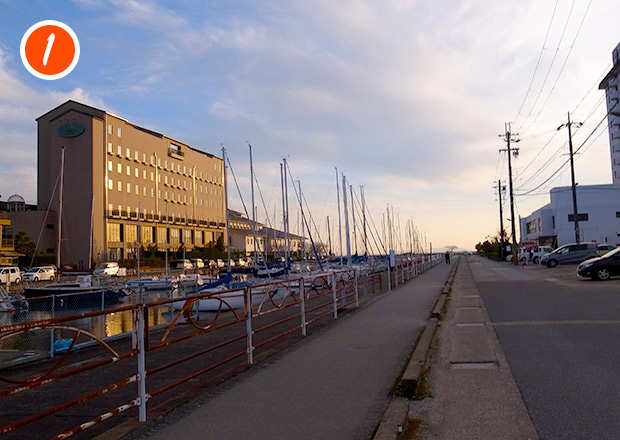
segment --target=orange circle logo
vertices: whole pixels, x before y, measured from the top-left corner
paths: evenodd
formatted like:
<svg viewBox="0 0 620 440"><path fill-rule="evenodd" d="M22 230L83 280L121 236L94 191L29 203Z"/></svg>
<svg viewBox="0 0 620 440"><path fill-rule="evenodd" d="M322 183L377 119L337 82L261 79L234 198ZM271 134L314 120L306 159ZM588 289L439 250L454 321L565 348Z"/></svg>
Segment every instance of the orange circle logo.
<svg viewBox="0 0 620 440"><path fill-rule="evenodd" d="M79 41L72 29L63 23L52 20L47 20L32 25L23 36L20 49L22 61L27 70L36 77L47 80L53 80L61 78L70 73L78 62L80 51Z"/></svg>

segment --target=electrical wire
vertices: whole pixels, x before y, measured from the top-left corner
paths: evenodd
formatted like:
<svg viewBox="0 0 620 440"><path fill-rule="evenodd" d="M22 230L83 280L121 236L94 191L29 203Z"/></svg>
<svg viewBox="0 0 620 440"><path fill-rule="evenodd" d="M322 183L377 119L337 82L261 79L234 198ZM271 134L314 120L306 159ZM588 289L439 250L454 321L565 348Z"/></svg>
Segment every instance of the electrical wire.
<svg viewBox="0 0 620 440"><path fill-rule="evenodd" d="M539 55L534 71L527 90L515 117L512 119L516 122L518 118L521 114L521 112L530 92L533 92L532 87L533 83L541 61L549 35L555 16L559 0L556 0L548 27L545 36ZM537 93L541 94L542 90Z"/></svg>
<svg viewBox="0 0 620 440"><path fill-rule="evenodd" d="M527 131L536 121L546 106L550 99L568 62L576 41L579 35L592 2L592 0L590 0L587 6L581 21L574 38L568 50L568 52L553 85L541 107L531 123L523 131ZM575 1L574 0L569 13L566 24L567 26ZM563 38L564 32L563 30L561 39ZM542 87L541 85L541 91L544 86L544 82ZM535 107L535 103L532 108L533 109ZM523 123L521 127L525 124ZM548 73L549 75L550 69ZM546 77L545 80L546 83Z"/></svg>

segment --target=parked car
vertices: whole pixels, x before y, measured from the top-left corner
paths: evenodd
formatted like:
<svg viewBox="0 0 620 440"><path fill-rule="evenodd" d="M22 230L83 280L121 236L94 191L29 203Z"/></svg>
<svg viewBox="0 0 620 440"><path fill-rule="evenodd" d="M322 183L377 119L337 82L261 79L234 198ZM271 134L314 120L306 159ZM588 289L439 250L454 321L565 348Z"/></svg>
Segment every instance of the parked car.
<svg viewBox="0 0 620 440"><path fill-rule="evenodd" d="M210 268L214 268L218 267L218 265L216 261L212 259L210 260L209 261L209 266Z"/></svg>
<svg viewBox="0 0 620 440"><path fill-rule="evenodd" d="M35 282L48 280L51 281L56 278L56 272L54 266L37 266L33 267L23 274L22 281L33 281Z"/></svg>
<svg viewBox="0 0 620 440"><path fill-rule="evenodd" d="M611 251L616 249L616 246L607 244L598 244L597 246L599 253L600 256L602 256Z"/></svg>
<svg viewBox="0 0 620 440"><path fill-rule="evenodd" d="M246 260L242 258L239 258L237 264L237 265L241 267L245 267L247 264Z"/></svg>
<svg viewBox="0 0 620 440"><path fill-rule="evenodd" d="M198 258L194 259L191 259L192 267L195 269L200 269L204 268L204 262L202 259Z"/></svg>
<svg viewBox="0 0 620 440"><path fill-rule="evenodd" d="M178 260L176 267L178 269L188 270L193 268L192 262L191 261L187 259L182 259L184 260Z"/></svg>
<svg viewBox="0 0 620 440"><path fill-rule="evenodd" d="M105 276L119 276L119 266L117 262L103 262L99 263L93 272L94 275Z"/></svg>
<svg viewBox="0 0 620 440"><path fill-rule="evenodd" d="M599 255L597 244L593 242L588 242L586 243L574 244L569 244L562 246L550 253L546 254L541 257L541 264L545 264L549 268L555 267L559 264L577 264L591 258L598 257Z"/></svg>
<svg viewBox="0 0 620 440"><path fill-rule="evenodd" d="M216 261L217 267L221 268L225 266L225 264L222 259L217 259Z"/></svg>
<svg viewBox="0 0 620 440"><path fill-rule="evenodd" d="M16 283L16 284L20 282L22 276L19 267L12 266L14 267L0 267L0 284L9 284Z"/></svg>
<svg viewBox="0 0 620 440"><path fill-rule="evenodd" d="M608 280L611 276L620 275L620 247L608 252L603 256L589 259L578 265L577 272L578 275L584 277L589 277L598 280Z"/></svg>

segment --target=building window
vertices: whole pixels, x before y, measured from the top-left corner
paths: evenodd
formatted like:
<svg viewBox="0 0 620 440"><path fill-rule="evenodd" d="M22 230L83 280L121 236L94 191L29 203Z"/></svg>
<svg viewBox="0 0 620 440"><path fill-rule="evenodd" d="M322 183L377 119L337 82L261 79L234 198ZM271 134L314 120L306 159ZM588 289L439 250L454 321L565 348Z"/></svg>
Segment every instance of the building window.
<svg viewBox="0 0 620 440"><path fill-rule="evenodd" d="M160 243L165 243L167 242L166 237L167 239L166 228L164 227L157 227L157 241Z"/></svg>
<svg viewBox="0 0 620 440"><path fill-rule="evenodd" d="M131 174L131 168L130 166L126 166L126 173L129 177Z"/></svg>
<svg viewBox="0 0 620 440"><path fill-rule="evenodd" d="M113 127L110 123L108 126L108 134L112 135L113 133Z"/></svg>
<svg viewBox="0 0 620 440"><path fill-rule="evenodd" d="M113 171L113 163L110 161L108 161L108 171Z"/></svg>
<svg viewBox="0 0 620 440"><path fill-rule="evenodd" d="M125 225L125 236L126 240L124 240L128 243L136 243L138 240L137 229L137 225Z"/></svg>
<svg viewBox="0 0 620 440"><path fill-rule="evenodd" d="M121 242L122 240L122 229L121 224L115 223L108 223L107 226L107 240L110 242Z"/></svg>
<svg viewBox="0 0 620 440"><path fill-rule="evenodd" d="M135 193L138 194L139 194L139 185L136 184L135 187Z"/></svg>
<svg viewBox="0 0 620 440"><path fill-rule="evenodd" d="M148 243L153 243L154 241L153 239L155 227L142 227L142 241Z"/></svg>
<svg viewBox="0 0 620 440"><path fill-rule="evenodd" d="M117 189L120 193L122 190L122 182L120 181L118 181Z"/></svg>
<svg viewBox="0 0 620 440"><path fill-rule="evenodd" d="M126 148L126 158L129 159L131 158L131 155L130 148Z"/></svg>
<svg viewBox="0 0 620 440"><path fill-rule="evenodd" d="M193 230L189 229L186 229L184 232L185 236L184 239L184 243L189 244L194 244L194 241Z"/></svg>
<svg viewBox="0 0 620 440"><path fill-rule="evenodd" d="M118 127L117 132L118 137L121 137L122 135L122 131L120 127L119 129Z"/></svg>
<svg viewBox="0 0 620 440"><path fill-rule="evenodd" d="M131 193L131 184L129 183L127 183L126 186L127 193Z"/></svg>
<svg viewBox="0 0 620 440"><path fill-rule="evenodd" d="M139 153L136 151L134 151L134 159L135 161L139 161Z"/></svg>
<svg viewBox="0 0 620 440"><path fill-rule="evenodd" d="M136 167L134 171L134 174L137 179L139 176L139 171L137 167Z"/></svg>
<svg viewBox="0 0 620 440"><path fill-rule="evenodd" d="M171 230L170 228L170 243L172 243L176 244L180 243L180 232L181 230L176 228L172 228Z"/></svg>
<svg viewBox="0 0 620 440"><path fill-rule="evenodd" d="M143 188L143 196L147 196L147 189L145 185Z"/></svg>
<svg viewBox="0 0 620 440"><path fill-rule="evenodd" d="M147 174L146 170L143 170L143 180L146 180L147 178Z"/></svg>
<svg viewBox="0 0 620 440"><path fill-rule="evenodd" d="M578 215L578 221L588 221L588 215L587 213L583 214L581 213L579 214ZM568 221L570 222L574 222L574 214L568 214Z"/></svg>
<svg viewBox="0 0 620 440"><path fill-rule="evenodd" d="M154 188L151 188L151 197L154 197Z"/></svg>
<svg viewBox="0 0 620 440"><path fill-rule="evenodd" d="M113 182L110 178L108 181L108 188L109 190L113 190Z"/></svg>
<svg viewBox="0 0 620 440"><path fill-rule="evenodd" d="M113 154L113 143L109 142L108 145L108 153Z"/></svg>
<svg viewBox="0 0 620 440"><path fill-rule="evenodd" d="M122 174L122 166L119 162L119 164L117 164L117 173Z"/></svg>
<svg viewBox="0 0 620 440"><path fill-rule="evenodd" d="M117 148L117 155L122 157L122 146L118 145Z"/></svg>

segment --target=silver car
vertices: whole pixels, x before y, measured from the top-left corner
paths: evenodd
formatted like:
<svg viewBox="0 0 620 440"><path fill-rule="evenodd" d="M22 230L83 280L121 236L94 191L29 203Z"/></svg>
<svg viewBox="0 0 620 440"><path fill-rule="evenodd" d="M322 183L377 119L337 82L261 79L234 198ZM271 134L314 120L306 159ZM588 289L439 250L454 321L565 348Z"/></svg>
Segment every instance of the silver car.
<svg viewBox="0 0 620 440"><path fill-rule="evenodd" d="M543 255L541 259L541 264L545 265L550 268L557 266L559 264L577 264L590 258L598 257L599 256L597 244L592 242L578 244L574 243L562 246L550 253Z"/></svg>

